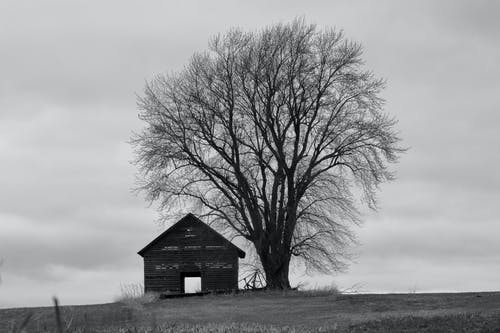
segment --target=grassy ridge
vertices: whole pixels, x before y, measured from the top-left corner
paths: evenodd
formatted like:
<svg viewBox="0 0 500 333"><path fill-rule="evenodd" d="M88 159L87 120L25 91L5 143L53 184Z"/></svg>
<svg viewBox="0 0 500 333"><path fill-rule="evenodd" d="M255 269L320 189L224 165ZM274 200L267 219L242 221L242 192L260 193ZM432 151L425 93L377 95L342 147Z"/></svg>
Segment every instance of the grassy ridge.
<svg viewBox="0 0 500 333"><path fill-rule="evenodd" d="M372 332L500 332L500 293L425 294L351 295L339 295L335 293L280 292L265 292L256 294L234 295L223 295L164 300L143 304L140 300L99 305L61 307L61 325L66 332L157 332L161 333L172 332ZM10 332L15 324L20 323L29 312L33 314L27 327L27 332L56 332L56 325L53 308L0 309L0 332Z"/></svg>

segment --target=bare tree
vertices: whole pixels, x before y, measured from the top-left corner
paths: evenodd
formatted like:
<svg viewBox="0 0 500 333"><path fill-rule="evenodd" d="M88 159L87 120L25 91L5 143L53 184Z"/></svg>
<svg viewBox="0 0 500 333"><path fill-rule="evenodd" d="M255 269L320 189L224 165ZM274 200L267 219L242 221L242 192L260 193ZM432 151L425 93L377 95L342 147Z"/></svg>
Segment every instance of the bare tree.
<svg viewBox="0 0 500 333"><path fill-rule="evenodd" d="M264 269L268 288L290 288L289 267L292 256L303 260L307 268L326 272L341 269L345 260L345 247L355 239L350 226L359 223L358 204L360 197L372 208L376 208L376 192L379 184L393 177L387 166L388 162L396 162L401 149L398 145L400 140L394 128L396 121L382 112L383 100L378 96L385 83L363 68L361 45L344 39L343 33L330 29L321 30L298 19L289 24L278 24L256 32L245 32L235 29L210 41L208 52L195 54L183 71L169 75L159 75L146 85L144 94L139 98L140 118L147 123L146 127L132 139L142 180L139 187L147 193L148 200L159 202L160 209L169 209L187 201L196 204L199 210L209 221L217 223L252 243Z"/></svg>

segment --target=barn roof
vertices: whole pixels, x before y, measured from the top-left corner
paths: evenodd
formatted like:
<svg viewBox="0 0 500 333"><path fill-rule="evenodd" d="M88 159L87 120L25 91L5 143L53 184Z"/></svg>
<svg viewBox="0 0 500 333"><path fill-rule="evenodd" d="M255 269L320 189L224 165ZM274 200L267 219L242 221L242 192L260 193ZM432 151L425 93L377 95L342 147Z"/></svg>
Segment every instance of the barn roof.
<svg viewBox="0 0 500 333"><path fill-rule="evenodd" d="M181 219L162 233L137 253L142 256L144 253L153 246L160 240L170 233L179 224L183 222L187 219L190 218L196 222L202 224L218 237L231 248L235 249L237 251L240 258L245 258L245 252L228 240L218 232L202 221L194 215L189 213Z"/></svg>

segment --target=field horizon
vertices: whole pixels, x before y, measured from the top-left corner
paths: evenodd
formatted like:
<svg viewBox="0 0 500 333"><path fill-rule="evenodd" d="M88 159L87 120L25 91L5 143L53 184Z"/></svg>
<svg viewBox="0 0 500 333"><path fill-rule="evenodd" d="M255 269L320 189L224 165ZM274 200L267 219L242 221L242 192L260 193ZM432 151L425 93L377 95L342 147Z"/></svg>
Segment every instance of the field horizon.
<svg viewBox="0 0 500 333"><path fill-rule="evenodd" d="M67 332L117 332L133 328L146 331L152 327L157 327L159 332L230 332L234 331L257 332L273 331L278 332L381 332L407 329L405 332L463 331L484 332L500 332L500 292L422 293L383 293L343 294L327 291L291 291L287 292L265 291L255 293L212 295L193 297L155 300L142 298L129 299L118 302L82 305L66 305L60 307L62 320ZM0 309L0 332L9 332L29 314L32 314L26 332L48 332L55 327L54 308L49 306Z"/></svg>
<svg viewBox="0 0 500 333"><path fill-rule="evenodd" d="M477 291L415 291L401 292L397 291L391 292L371 291L347 292L339 291L338 294L347 295L378 295L382 296L399 295L456 295L479 294L500 294L500 290L479 290ZM114 297L113 300L101 302L77 303L64 303L64 297L60 297L57 295L53 295L50 301L51 304L45 305L23 306L0 306L0 311L5 310L36 309L49 308L53 308L53 297L57 298L60 302L61 307L95 306L113 304L122 302L123 295ZM298 290L292 290L292 292L308 292L327 293L330 291L322 290L318 291L314 289L311 290L307 289L300 289ZM222 294L222 296L233 295L237 295L237 293L230 293L226 294ZM274 291L280 293L286 293L287 291ZM214 295L209 294L203 296L213 297ZM239 292L244 291L242 288ZM269 292L275 292L273 291L266 291ZM256 294L259 294L257 290Z"/></svg>

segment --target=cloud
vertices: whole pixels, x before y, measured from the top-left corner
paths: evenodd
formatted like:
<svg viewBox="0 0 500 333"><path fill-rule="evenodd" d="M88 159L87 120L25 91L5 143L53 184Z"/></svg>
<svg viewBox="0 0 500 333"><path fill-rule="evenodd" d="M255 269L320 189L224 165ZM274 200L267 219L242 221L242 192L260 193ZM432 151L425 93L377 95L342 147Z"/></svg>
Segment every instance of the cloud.
<svg viewBox="0 0 500 333"><path fill-rule="evenodd" d="M53 266L63 266L69 268L94 270L105 267L110 268L116 268L133 258L138 258L136 252L145 245L155 230L146 223L141 223L141 219L150 222L151 217L147 211L126 209L125 207L107 207L108 212L104 209L89 213L78 212L76 216L63 220L58 219L48 222L32 220L16 216L0 215L2 230L0 237L0 252L4 260L3 270L29 276L34 279L45 279L55 275L48 274Z"/></svg>
<svg viewBox="0 0 500 333"><path fill-rule="evenodd" d="M52 305L52 297L57 296L62 305L108 303L114 300L121 295L121 286L133 283L141 284L142 273L130 268L139 263L132 263L127 266L123 266L118 268L97 270L79 269L56 266L51 267L52 273L58 276L64 276L66 279L56 279L45 281L36 281L25 275L17 275L7 271L3 275L3 283L0 293L1 300L0 307L48 306Z"/></svg>
<svg viewBox="0 0 500 333"><path fill-rule="evenodd" d="M494 236L498 234L498 203L500 196L499 156L497 152L499 113L498 89L500 46L492 41L499 40L500 24L496 17L499 4L493 1L425 1L413 2L385 1L354 3L347 1L305 3L301 1L273 2L218 3L194 1L172 2L108 1L104 3L81 1L47 1L36 3L7 0L0 3L0 44L0 203L0 258L4 259L0 289L0 306L48 304L52 293L64 294L63 302L83 303L110 300L121 282L133 282L142 278L142 264L135 252L163 229L155 224L156 211L130 192L134 184L135 167L128 162L134 157L127 142L132 131L141 127L135 104L135 93L141 93L145 80L160 72L181 69L193 52L206 49L208 38L235 25L252 30L301 15L320 26L334 26L345 29L345 35L364 44L366 66L388 81L386 110L397 117L404 143L411 148L395 168L399 179L381 187L379 213L366 212L365 225L359 230L359 258L347 273L332 278L345 287L361 281L369 291L406 291L417 283L417 290L471 290L500 288L493 276L498 276L499 249ZM332 276L307 278L312 283L330 283Z"/></svg>

